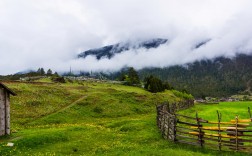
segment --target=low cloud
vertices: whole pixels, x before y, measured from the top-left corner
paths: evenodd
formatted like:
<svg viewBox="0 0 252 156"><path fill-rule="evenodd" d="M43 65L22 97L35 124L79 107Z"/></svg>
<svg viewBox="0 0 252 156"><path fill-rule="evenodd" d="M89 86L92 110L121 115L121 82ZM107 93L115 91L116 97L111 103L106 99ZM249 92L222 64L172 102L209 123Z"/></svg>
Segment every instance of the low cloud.
<svg viewBox="0 0 252 156"><path fill-rule="evenodd" d="M9 74L30 69L36 69L40 67L49 68L59 72L68 71L70 67L75 71L115 71L127 66L132 66L138 69L146 67L163 67L187 63L197 60L222 56L233 57L237 53L250 53L252 49L252 20L252 2L248 0L234 1L236 0L225 0L221 1L213 0L194 0L190 1L182 0L158 0L154 1L134 0L103 0L105 1L91 0L82 1L80 0L26 0L22 1L14 0L1 0L0 5L0 74ZM77 59L77 54L86 50L120 42L146 40L152 38L166 38L170 41L156 49L142 49L127 51L117 55L111 59L104 58L98 61L95 57L90 56L84 59ZM196 44L211 39L208 43L197 49L194 48Z"/></svg>

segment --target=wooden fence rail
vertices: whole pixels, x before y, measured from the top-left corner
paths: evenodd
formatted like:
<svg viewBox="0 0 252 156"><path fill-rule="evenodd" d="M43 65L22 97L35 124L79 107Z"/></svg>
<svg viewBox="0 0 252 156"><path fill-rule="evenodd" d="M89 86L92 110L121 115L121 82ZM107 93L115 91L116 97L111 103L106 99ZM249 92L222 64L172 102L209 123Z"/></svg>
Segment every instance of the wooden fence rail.
<svg viewBox="0 0 252 156"><path fill-rule="evenodd" d="M180 108L184 109L190 107L194 104L187 101L183 103L183 107L180 107L178 103L174 106L170 106L174 104L167 104L167 103L157 106L157 124L164 138L176 142L188 144L197 146L201 147L205 147L217 150L224 151L233 151L252 152L252 120L251 115L250 108L248 108L250 119L241 119L237 116L229 122L222 122L222 115L217 111L218 121L211 121L205 120L199 117L197 113L195 117L191 117L174 113Z"/></svg>

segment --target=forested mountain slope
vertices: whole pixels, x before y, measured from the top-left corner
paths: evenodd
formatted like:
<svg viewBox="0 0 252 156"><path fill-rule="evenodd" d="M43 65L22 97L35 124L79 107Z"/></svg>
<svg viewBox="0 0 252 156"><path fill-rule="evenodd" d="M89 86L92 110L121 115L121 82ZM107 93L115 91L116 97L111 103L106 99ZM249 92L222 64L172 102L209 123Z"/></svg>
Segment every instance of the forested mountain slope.
<svg viewBox="0 0 252 156"><path fill-rule="evenodd" d="M251 81L252 77L252 55L240 54L233 58L218 57L213 60L203 60L181 66L175 66L164 68L153 68L143 69L139 71L140 76L143 80L143 78L149 75L154 75L165 81L167 81L173 85L177 89L181 90L185 90L191 93L196 97L213 96L221 97L222 96L228 96L243 91L250 91L252 85Z"/></svg>

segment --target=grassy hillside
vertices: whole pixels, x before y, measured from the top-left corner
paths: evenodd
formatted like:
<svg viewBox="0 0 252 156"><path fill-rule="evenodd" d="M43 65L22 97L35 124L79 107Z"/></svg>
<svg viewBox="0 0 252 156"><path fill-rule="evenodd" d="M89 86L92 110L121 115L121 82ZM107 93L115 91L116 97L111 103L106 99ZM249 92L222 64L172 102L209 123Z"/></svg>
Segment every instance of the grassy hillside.
<svg viewBox="0 0 252 156"><path fill-rule="evenodd" d="M92 82L79 82L62 84L50 83L43 80L44 82L29 84L31 83L5 83L19 95L11 98L11 116L12 136L0 137L0 155L98 155L191 155L195 156L200 155L219 155L220 153L188 146L181 144L175 144L162 139L156 125L156 111L155 104L165 101L176 101L181 99L174 95L170 90L163 93L152 94L140 88L124 86L116 84ZM14 142L14 147L6 147L7 142ZM230 155L230 153L225 153L222 155Z"/></svg>

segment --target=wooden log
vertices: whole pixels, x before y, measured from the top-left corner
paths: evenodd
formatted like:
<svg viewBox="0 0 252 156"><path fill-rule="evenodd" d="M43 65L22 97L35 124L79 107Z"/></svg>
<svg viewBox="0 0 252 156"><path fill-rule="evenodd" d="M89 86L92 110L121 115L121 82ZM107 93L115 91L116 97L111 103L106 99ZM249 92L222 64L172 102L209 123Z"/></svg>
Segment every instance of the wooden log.
<svg viewBox="0 0 252 156"><path fill-rule="evenodd" d="M220 124L225 125L235 125L235 123L231 122L220 122ZM238 126L245 127L247 127L251 125L249 124L248 124L238 123ZM218 124L218 122L213 122L209 121L208 124Z"/></svg>
<svg viewBox="0 0 252 156"><path fill-rule="evenodd" d="M199 139L195 137L195 135L193 135L189 136L191 135L184 135L176 134L177 137L179 137L191 139L197 140ZM194 137L190 137L192 136L193 136Z"/></svg>
<svg viewBox="0 0 252 156"><path fill-rule="evenodd" d="M215 127L201 127L191 126L191 128L196 129L201 128L199 129L206 130L210 130L217 131L222 130L220 131L229 130L236 130L236 127L219 127L221 128ZM245 130L245 128L243 128L237 127L238 130Z"/></svg>
<svg viewBox="0 0 252 156"><path fill-rule="evenodd" d="M178 120L177 123L181 124L190 125L188 126L198 127L198 126L202 127L202 125L199 125L194 123L190 123Z"/></svg>
<svg viewBox="0 0 252 156"><path fill-rule="evenodd" d="M208 136L217 137L230 138L237 138L234 136L232 136L221 134L220 135L216 134L204 133L204 135ZM195 135L199 135L199 132L189 132L189 134Z"/></svg>
<svg viewBox="0 0 252 156"><path fill-rule="evenodd" d="M185 130L198 132L198 130L197 129L193 129L188 127L176 126L176 129L179 130Z"/></svg>
<svg viewBox="0 0 252 156"><path fill-rule="evenodd" d="M251 119L240 119L239 118L238 123L250 123L251 121ZM232 123L236 123L236 120L231 120Z"/></svg>
<svg viewBox="0 0 252 156"><path fill-rule="evenodd" d="M234 144L223 144L223 146L230 147L232 148L233 146L234 150L239 149L246 149L246 147L240 146L236 147L236 145Z"/></svg>
<svg viewBox="0 0 252 156"><path fill-rule="evenodd" d="M252 143L252 140L246 139L238 139L238 142L247 142ZM230 141L231 141L231 140L230 139Z"/></svg>
<svg viewBox="0 0 252 156"><path fill-rule="evenodd" d="M239 129L236 131L241 132L252 132L252 129Z"/></svg>
<svg viewBox="0 0 252 156"><path fill-rule="evenodd" d="M219 140L212 137L207 137L206 135L204 136L203 137L205 141L205 142L209 140L212 141L216 141L218 143ZM221 140L220 144L221 142L221 144L225 143L232 144L236 144L234 143L233 143L228 140ZM241 143L241 145L242 145L242 144Z"/></svg>
<svg viewBox="0 0 252 156"><path fill-rule="evenodd" d="M5 92L3 88L0 88L0 136L6 135L5 134L5 126L6 126L5 121L5 119L6 121L5 116L6 111L5 113L6 99Z"/></svg>
<svg viewBox="0 0 252 156"><path fill-rule="evenodd" d="M240 145L244 145L244 140L242 139L238 139L234 138L236 139L230 139L230 143L236 143Z"/></svg>
<svg viewBox="0 0 252 156"><path fill-rule="evenodd" d="M195 137L199 135L192 134L189 132L182 131L180 130L175 131L178 133L176 134L184 134L188 135L195 136ZM202 135L203 135L203 134L202 133Z"/></svg>
<svg viewBox="0 0 252 156"><path fill-rule="evenodd" d="M252 134L245 134L241 132L238 131L238 134L236 135L241 136L248 137L252 137ZM235 133L237 132L231 131L227 131L227 135L234 136L235 136Z"/></svg>

